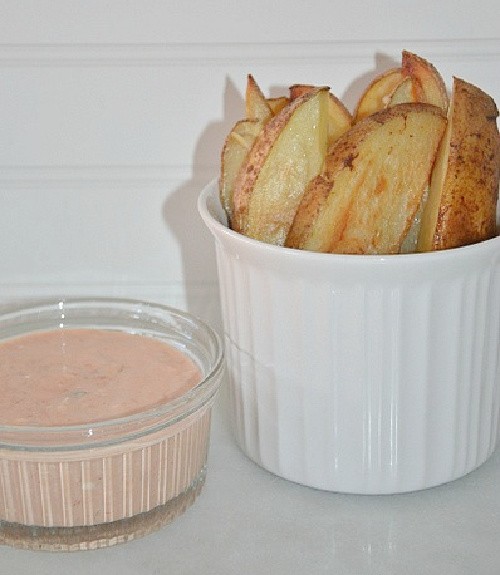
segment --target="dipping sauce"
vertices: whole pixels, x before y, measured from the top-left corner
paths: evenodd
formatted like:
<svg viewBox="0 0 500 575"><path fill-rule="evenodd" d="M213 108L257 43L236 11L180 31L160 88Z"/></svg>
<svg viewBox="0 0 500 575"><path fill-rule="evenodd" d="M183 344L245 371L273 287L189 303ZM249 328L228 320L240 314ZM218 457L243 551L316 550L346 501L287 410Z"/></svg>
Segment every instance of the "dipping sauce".
<svg viewBox="0 0 500 575"><path fill-rule="evenodd" d="M36 332L17 337L0 344L0 420L3 425L31 425L48 426L77 425L122 417L145 411L173 400L187 392L201 380L200 370L190 358L170 345L151 337L120 332L95 329L62 329L46 332Z"/></svg>

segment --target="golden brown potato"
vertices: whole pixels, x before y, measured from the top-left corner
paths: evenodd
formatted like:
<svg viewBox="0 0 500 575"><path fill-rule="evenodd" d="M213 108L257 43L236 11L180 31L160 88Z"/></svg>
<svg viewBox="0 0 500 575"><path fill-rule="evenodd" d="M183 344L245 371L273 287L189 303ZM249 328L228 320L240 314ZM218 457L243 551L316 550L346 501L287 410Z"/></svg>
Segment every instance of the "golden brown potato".
<svg viewBox="0 0 500 575"><path fill-rule="evenodd" d="M450 248L477 242L493 237L496 232L496 208L499 186L500 162L500 141L497 123L498 110L492 98L487 94L475 86L458 78L454 78L447 130L439 150L432 176L429 196L423 214L417 248L420 252Z"/></svg>
<svg viewBox="0 0 500 575"><path fill-rule="evenodd" d="M346 107L335 95L330 92L328 106L328 144L331 145L345 132L352 126L352 116ZM311 93L319 88L311 85L303 84L295 84L289 87L290 99L292 100L305 94Z"/></svg>
<svg viewBox="0 0 500 575"><path fill-rule="evenodd" d="M358 122L365 117L385 108L389 105L392 94L395 90L405 79L401 68L392 68L375 77L365 90L358 101L354 114L354 122Z"/></svg>
<svg viewBox="0 0 500 575"><path fill-rule="evenodd" d="M286 246L314 251L359 254L385 254L398 253L403 240L410 227L428 183L436 151L446 126L446 117L436 106L418 103L407 103L396 105L371 115L360 121L340 138L325 159L325 165L321 175L310 182L299 205L286 242Z"/></svg>
<svg viewBox="0 0 500 575"><path fill-rule="evenodd" d="M428 103L439 107L447 114L449 101L445 84L440 74L432 64L423 58L413 53L404 50L402 53L402 69L404 76L414 78L419 81L421 88L421 94L417 101Z"/></svg>
<svg viewBox="0 0 500 575"><path fill-rule="evenodd" d="M405 236L401 245L399 253L413 253L417 251L418 238L420 230L423 211L427 198L429 185L427 187L422 197L420 204L409 229Z"/></svg>
<svg viewBox="0 0 500 575"><path fill-rule="evenodd" d="M247 78L247 83L245 97L246 119L255 119L265 123L272 117L272 111L266 99L257 83L252 75L248 73Z"/></svg>
<svg viewBox="0 0 500 575"><path fill-rule="evenodd" d="M389 105L390 106L402 103L418 102L422 102L422 89L418 79L408 77L403 80L394 90L390 96Z"/></svg>
<svg viewBox="0 0 500 575"><path fill-rule="evenodd" d="M221 169L219 181L219 192L221 203L226 213L229 224L232 218L233 190L235 181L238 173L263 126L263 122L255 119L238 121L227 136L221 154Z"/></svg>
<svg viewBox="0 0 500 575"><path fill-rule="evenodd" d="M358 102L354 116L355 122L375 112L395 104L409 102L417 102L428 103L438 106L446 113L448 106L448 98L445 83L436 68L429 62L416 54L403 50L401 67L391 69L377 76L368 86Z"/></svg>
<svg viewBox="0 0 500 575"><path fill-rule="evenodd" d="M308 249L312 251L328 251L327 242L319 248L317 243L313 245L315 229L327 204L332 188L332 183L328 177L324 174L320 174L308 182L301 200L298 206L290 229L285 241L285 246L300 249ZM349 199L347 196L343 199L348 203Z"/></svg>
<svg viewBox="0 0 500 575"><path fill-rule="evenodd" d="M328 90L320 89L292 101L264 125L237 176L233 193L232 225L235 230L255 239L279 245L283 245L297 207L308 181L318 174L322 167L327 148L328 130Z"/></svg>
<svg viewBox="0 0 500 575"><path fill-rule="evenodd" d="M271 110L273 116L278 113L288 104L290 100L285 96L279 96L281 97L267 98L266 101Z"/></svg>

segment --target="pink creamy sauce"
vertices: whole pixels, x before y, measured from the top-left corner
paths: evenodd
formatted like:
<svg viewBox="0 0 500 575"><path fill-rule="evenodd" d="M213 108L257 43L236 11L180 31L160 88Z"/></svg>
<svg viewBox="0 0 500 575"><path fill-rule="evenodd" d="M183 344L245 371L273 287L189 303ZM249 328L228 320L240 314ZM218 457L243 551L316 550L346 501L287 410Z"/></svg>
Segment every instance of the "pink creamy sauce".
<svg viewBox="0 0 500 575"><path fill-rule="evenodd" d="M61 329L53 331L34 333L17 337L0 344L0 422L4 425L23 425L54 426L86 424L130 415L150 409L179 397L201 381L200 369L190 358L180 351L165 343L150 337L120 332L95 329Z"/></svg>

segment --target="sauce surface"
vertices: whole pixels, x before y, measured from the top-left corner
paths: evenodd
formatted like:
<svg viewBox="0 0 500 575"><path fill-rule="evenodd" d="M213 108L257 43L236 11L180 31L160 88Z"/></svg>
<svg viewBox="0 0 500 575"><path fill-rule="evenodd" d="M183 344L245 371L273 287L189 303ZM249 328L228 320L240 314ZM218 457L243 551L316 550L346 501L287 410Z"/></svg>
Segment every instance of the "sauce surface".
<svg viewBox="0 0 500 575"><path fill-rule="evenodd" d="M0 421L2 425L33 425L46 426L77 425L131 415L150 409L179 397L200 382L201 374L197 365L186 355L166 343L147 336L95 329L64 329L28 334L7 340L0 344Z"/></svg>

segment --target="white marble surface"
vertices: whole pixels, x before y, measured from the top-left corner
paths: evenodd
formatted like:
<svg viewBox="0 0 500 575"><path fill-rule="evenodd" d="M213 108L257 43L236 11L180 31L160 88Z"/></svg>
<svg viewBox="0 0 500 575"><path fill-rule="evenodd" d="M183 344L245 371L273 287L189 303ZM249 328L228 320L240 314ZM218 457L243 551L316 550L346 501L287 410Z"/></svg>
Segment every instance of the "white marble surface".
<svg viewBox="0 0 500 575"><path fill-rule="evenodd" d="M246 458L235 445L228 430L221 396L215 410L207 482L199 498L186 513L164 529L145 538L109 549L65 554L32 552L0 547L0 573L18 575L106 574L135 575L180 574L184 575L269 574L404 575L408 574L429 575L498 575L500 568L500 449L480 468L466 477L446 485L425 491L395 496L354 496L322 492L285 481L262 470Z"/></svg>

